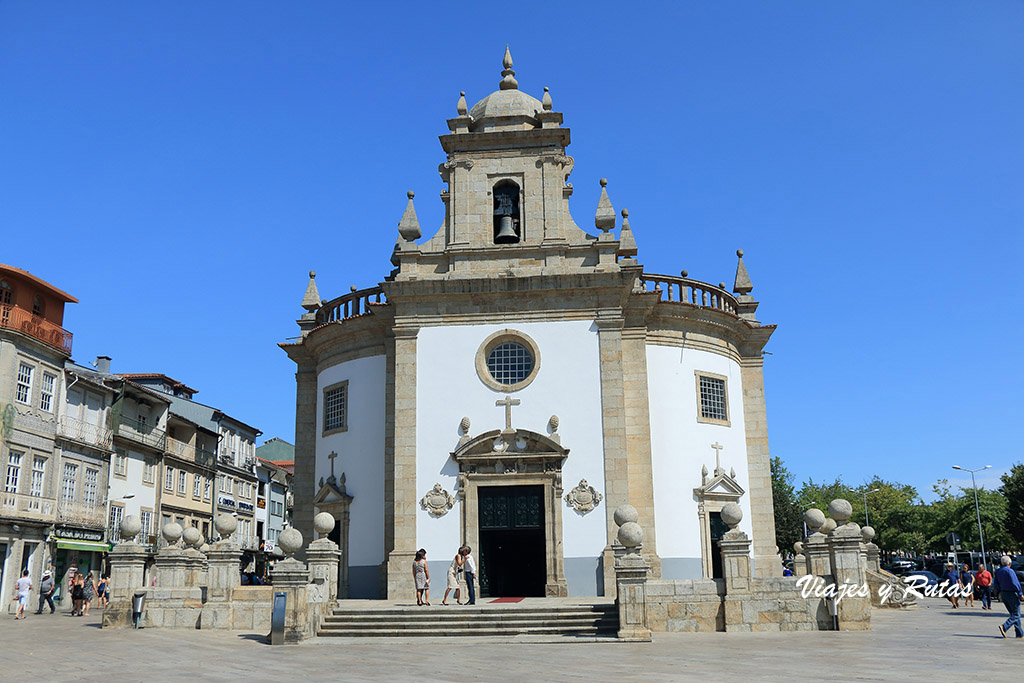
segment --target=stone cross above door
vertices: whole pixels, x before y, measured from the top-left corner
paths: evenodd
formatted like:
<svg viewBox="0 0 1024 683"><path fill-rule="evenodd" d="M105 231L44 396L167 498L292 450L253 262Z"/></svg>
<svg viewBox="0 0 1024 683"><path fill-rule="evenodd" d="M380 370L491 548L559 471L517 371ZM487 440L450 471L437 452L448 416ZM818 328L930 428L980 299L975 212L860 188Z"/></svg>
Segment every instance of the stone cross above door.
<svg viewBox="0 0 1024 683"><path fill-rule="evenodd" d="M511 424L511 407L520 405L521 401L518 399L514 399L507 395L504 400L496 401L495 406L505 406L505 428L503 433L514 433Z"/></svg>

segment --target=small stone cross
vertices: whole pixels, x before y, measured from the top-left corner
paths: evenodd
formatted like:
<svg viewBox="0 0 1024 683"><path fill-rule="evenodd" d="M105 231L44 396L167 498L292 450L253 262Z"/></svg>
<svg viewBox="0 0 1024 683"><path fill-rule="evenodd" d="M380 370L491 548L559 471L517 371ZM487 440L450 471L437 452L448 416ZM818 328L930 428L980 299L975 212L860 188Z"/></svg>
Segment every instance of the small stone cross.
<svg viewBox="0 0 1024 683"><path fill-rule="evenodd" d="M333 481L335 479L334 468L334 459L339 455L334 451L333 451L327 456L330 462L330 468L331 472L330 477Z"/></svg>
<svg viewBox="0 0 1024 683"><path fill-rule="evenodd" d="M716 467L714 472L716 477L723 472L720 466L720 452L724 447L716 441L711 446L716 452Z"/></svg>
<svg viewBox="0 0 1024 683"><path fill-rule="evenodd" d="M513 406L520 405L521 401L518 399L514 399L507 395L504 400L496 401L495 406L505 406L505 431L509 432L513 431L511 425L511 410Z"/></svg>

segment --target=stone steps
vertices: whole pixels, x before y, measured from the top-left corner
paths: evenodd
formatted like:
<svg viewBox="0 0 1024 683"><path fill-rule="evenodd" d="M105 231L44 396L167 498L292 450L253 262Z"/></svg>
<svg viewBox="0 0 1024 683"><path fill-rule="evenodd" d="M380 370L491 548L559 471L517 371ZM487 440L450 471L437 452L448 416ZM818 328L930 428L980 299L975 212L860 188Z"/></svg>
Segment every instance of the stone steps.
<svg viewBox="0 0 1024 683"><path fill-rule="evenodd" d="M318 636L353 637L407 637L543 635L548 636L614 636L618 629L618 612L613 604L539 607L415 607L404 609L380 609L358 610L339 608L325 618L318 632Z"/></svg>

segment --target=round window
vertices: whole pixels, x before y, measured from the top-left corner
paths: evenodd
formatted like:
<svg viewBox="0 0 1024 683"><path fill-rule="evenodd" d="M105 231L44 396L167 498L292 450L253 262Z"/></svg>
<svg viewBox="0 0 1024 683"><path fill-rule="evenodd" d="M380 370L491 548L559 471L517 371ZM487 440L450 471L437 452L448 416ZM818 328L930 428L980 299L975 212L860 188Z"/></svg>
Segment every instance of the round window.
<svg viewBox="0 0 1024 683"><path fill-rule="evenodd" d="M494 389L505 392L517 391L531 383L536 375L540 362L539 350L533 340L521 333L511 330L503 330L488 337L478 350L476 361L478 375L485 384Z"/></svg>

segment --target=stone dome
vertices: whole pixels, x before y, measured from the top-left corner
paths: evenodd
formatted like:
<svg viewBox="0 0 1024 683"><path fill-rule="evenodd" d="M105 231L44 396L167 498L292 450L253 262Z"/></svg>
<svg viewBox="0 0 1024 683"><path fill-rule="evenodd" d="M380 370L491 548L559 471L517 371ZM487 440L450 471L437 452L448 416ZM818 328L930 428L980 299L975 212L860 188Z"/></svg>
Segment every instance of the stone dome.
<svg viewBox="0 0 1024 683"><path fill-rule="evenodd" d="M479 101L469 110L469 115L476 121L486 118L520 116L536 117L537 113L542 111L542 102L518 89L508 89L506 90L497 90Z"/></svg>

